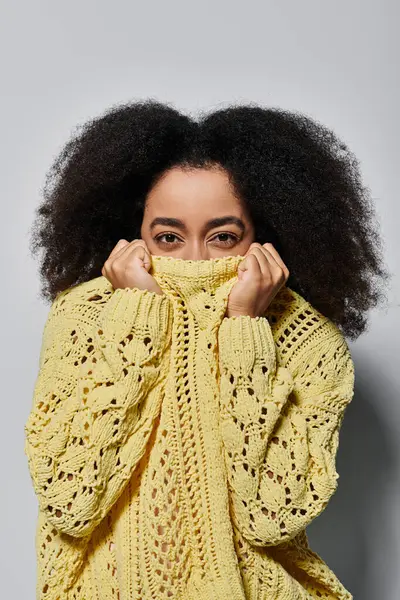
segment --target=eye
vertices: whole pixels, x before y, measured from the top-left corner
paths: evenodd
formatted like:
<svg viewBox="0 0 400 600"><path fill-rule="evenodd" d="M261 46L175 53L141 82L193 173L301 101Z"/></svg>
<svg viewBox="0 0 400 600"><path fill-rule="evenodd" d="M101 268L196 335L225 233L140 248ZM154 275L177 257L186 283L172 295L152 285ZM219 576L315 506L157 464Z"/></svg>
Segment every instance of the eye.
<svg viewBox="0 0 400 600"><path fill-rule="evenodd" d="M173 233L164 233L166 234L162 234L159 236L155 237L155 240L161 242L162 244L166 244L171 245L177 243L175 242L171 242L171 240L167 241L163 241L161 238L165 237L174 238L178 239L176 235Z"/></svg>
<svg viewBox="0 0 400 600"><path fill-rule="evenodd" d="M237 236L234 235L227 232L221 232L214 237L217 238L221 236L226 236L230 239L226 240L220 240L220 244L221 243L224 245L230 245L237 241L239 241L238 240Z"/></svg>

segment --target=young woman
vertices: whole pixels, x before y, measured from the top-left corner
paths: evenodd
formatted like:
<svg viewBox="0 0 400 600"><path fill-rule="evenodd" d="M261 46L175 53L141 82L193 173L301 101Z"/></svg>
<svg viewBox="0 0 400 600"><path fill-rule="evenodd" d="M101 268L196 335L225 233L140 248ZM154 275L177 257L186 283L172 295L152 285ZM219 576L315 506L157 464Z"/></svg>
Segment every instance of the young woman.
<svg viewBox="0 0 400 600"><path fill-rule="evenodd" d="M380 301L388 274L383 268L378 235L367 189L362 185L356 157L331 131L301 114L251 105L229 107L194 119L165 104L150 100L115 107L82 127L67 144L50 170L33 232L33 251L45 249L42 261L43 295L52 302L44 331L33 405L25 426L25 449L39 508L36 542L38 562L37 599L184 600L353 598L324 561L309 546L305 529L324 509L337 488L336 456L343 414L354 394L354 366L345 336L355 339L367 328L366 312Z"/></svg>

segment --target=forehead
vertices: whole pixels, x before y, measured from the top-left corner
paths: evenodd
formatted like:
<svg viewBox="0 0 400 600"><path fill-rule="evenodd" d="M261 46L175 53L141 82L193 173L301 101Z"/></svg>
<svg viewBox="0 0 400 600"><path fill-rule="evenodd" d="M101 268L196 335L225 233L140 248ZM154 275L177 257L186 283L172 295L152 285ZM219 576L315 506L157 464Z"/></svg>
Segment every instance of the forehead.
<svg viewBox="0 0 400 600"><path fill-rule="evenodd" d="M146 209L152 214L161 210L165 214L180 213L180 218L198 215L200 210L204 218L208 218L210 213L242 213L242 203L235 194L226 171L220 168L206 169L186 169L178 168L169 169L148 193Z"/></svg>

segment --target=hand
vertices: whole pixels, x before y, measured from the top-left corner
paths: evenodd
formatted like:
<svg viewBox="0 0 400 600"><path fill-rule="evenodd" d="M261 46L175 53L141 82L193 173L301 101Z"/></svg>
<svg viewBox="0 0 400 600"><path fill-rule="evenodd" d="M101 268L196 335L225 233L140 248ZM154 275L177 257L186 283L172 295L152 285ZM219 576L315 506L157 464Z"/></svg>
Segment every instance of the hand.
<svg viewBox="0 0 400 600"><path fill-rule="evenodd" d="M144 240L136 239L129 243L126 239L120 239L114 248L102 268L102 275L107 278L115 289L128 287L130 288L147 289L163 296L164 293L154 278L148 272L151 265L151 255Z"/></svg>
<svg viewBox="0 0 400 600"><path fill-rule="evenodd" d="M264 315L268 307L280 289L286 282L290 273L276 250L271 243L264 244L252 243L245 255L245 259L238 265L238 281L233 287L229 295L227 309L225 315L227 317L246 315L253 317Z"/></svg>

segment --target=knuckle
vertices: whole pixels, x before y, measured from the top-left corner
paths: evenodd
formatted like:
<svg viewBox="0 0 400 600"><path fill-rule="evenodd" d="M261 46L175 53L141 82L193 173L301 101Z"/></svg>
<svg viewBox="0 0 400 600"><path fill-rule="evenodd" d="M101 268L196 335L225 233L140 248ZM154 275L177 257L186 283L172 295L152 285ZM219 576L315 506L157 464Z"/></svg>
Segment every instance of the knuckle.
<svg viewBox="0 0 400 600"><path fill-rule="evenodd" d="M124 261L118 259L113 262L110 270L114 271L112 272L115 273L119 273L123 271L124 269Z"/></svg>

